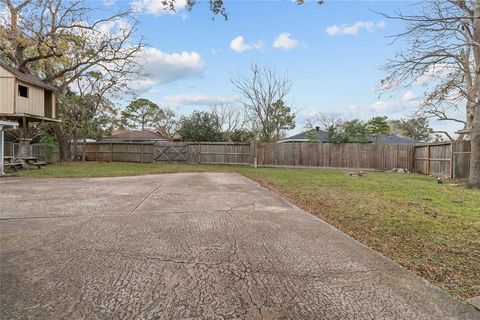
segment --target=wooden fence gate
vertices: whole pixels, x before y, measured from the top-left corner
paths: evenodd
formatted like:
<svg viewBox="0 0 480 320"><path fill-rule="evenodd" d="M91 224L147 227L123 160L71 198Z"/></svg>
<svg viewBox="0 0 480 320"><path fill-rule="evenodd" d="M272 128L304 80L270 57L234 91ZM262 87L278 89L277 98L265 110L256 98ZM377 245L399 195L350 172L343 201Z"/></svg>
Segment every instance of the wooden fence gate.
<svg viewBox="0 0 480 320"><path fill-rule="evenodd" d="M187 143L173 143L157 142L154 146L154 162L187 162Z"/></svg>

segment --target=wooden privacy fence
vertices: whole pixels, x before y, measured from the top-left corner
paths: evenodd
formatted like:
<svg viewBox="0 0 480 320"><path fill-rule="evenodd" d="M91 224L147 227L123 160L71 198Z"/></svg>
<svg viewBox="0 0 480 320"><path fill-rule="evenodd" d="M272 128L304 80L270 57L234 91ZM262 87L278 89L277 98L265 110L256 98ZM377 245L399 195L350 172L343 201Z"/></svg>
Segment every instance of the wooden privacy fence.
<svg viewBox="0 0 480 320"><path fill-rule="evenodd" d="M470 153L470 143L466 141L452 143L448 142L424 145L378 144L339 144L317 143L260 143L255 141L250 143L206 142L196 143L185 143L163 142L152 143L124 142L104 142L88 143L86 149L86 161L148 162L171 162L217 164L237 164L267 166L305 167L321 167L382 170L389 170L395 168L401 168L420 173L458 178L468 177Z"/></svg>
<svg viewBox="0 0 480 320"><path fill-rule="evenodd" d="M467 178L469 174L470 158L470 141L456 141L452 142L447 142L437 143L415 146L415 150L414 167L417 172L437 176L444 176L454 178Z"/></svg>
<svg viewBox="0 0 480 320"><path fill-rule="evenodd" d="M348 144L310 143L257 143L253 143L254 149L254 157L258 165L271 166L298 166L321 167L344 168L353 168L386 170L394 168L401 168L413 170L413 145L387 144L360 144L356 143Z"/></svg>
<svg viewBox="0 0 480 320"><path fill-rule="evenodd" d="M86 161L124 162L138 162L142 163L146 162L155 163L155 148L154 143L120 142L121 143L115 142L111 143L107 142L97 142L93 143L86 143L85 156Z"/></svg>
<svg viewBox="0 0 480 320"><path fill-rule="evenodd" d="M221 142L217 143L216 142L206 143L189 143L187 150L187 162L192 163L219 164L242 164L246 165L251 164L251 152L250 143L225 143Z"/></svg>
<svg viewBox="0 0 480 320"><path fill-rule="evenodd" d="M362 144L282 143L260 143L256 142L248 143L205 142L197 143L182 143L162 142L154 143L98 142L96 143L88 143L86 149L86 161L146 162L178 162L216 164L256 164L260 166L300 166L325 167L375 169L382 170L397 168L413 169L413 154L414 150L412 145Z"/></svg>
<svg viewBox="0 0 480 320"><path fill-rule="evenodd" d="M152 163L157 162L179 162L194 163L217 164L250 164L250 143L218 143L214 142L190 143L162 142L153 143L123 142L97 142L95 143L87 143L85 155L87 161L128 162L148 162Z"/></svg>

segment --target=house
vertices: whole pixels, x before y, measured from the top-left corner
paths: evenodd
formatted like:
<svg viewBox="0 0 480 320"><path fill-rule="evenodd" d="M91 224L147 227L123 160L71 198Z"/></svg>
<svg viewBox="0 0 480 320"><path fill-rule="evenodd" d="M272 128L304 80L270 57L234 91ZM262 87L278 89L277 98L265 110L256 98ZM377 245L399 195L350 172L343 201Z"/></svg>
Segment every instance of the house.
<svg viewBox="0 0 480 320"><path fill-rule="evenodd" d="M30 74L23 73L13 67L0 63L0 119L13 121L17 121L20 125L20 141L19 156L27 156L28 154L30 140L29 131L30 124L34 123L51 122L61 122L57 119L56 104L56 96L57 88Z"/></svg>
<svg viewBox="0 0 480 320"><path fill-rule="evenodd" d="M379 143L388 144L418 144L422 142L405 137L397 135L391 134L379 135ZM278 143L301 142L308 142L309 140L308 136L309 130L301 133L294 135L278 141ZM322 130L318 127L316 127L316 140L324 143L328 142L328 133ZM369 143L373 143L376 141L376 137L372 136L367 137Z"/></svg>
<svg viewBox="0 0 480 320"><path fill-rule="evenodd" d="M158 131L148 130L120 130L115 132L110 136L103 137L102 140L104 142L151 142L166 141L170 141Z"/></svg>
<svg viewBox="0 0 480 320"><path fill-rule="evenodd" d="M56 120L56 93L57 89L53 86L44 82L35 76L21 72L14 68L0 63L0 116L3 118L12 118L21 119L26 118L42 120Z"/></svg>

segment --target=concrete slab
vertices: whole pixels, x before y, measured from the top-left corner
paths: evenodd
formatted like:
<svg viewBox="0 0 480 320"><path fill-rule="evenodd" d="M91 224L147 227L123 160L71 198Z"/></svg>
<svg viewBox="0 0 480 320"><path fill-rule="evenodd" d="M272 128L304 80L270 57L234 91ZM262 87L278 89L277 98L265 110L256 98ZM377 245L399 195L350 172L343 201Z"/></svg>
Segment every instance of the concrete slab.
<svg viewBox="0 0 480 320"><path fill-rule="evenodd" d="M152 176L80 179L0 179L1 216L0 225L1 281L0 296L1 318L70 319L84 318L105 319L189 319L193 318L224 319L479 319L480 313L470 306L454 299L429 283L352 239L326 223L303 211L250 180L235 174L194 173Z"/></svg>

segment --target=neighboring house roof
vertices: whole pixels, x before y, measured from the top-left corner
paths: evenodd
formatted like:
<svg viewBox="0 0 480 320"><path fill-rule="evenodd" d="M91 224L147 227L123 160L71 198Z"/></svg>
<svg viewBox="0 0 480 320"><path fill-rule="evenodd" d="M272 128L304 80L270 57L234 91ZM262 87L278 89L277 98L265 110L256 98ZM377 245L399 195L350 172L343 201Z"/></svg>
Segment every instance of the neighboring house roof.
<svg viewBox="0 0 480 320"><path fill-rule="evenodd" d="M420 142L409 138L391 134L385 135L380 135L379 140L380 143L389 144L418 144L422 142ZM307 134L310 131L306 131L301 133L288 137L279 141L279 143L292 142L305 142L309 141ZM328 132L321 130L317 130L316 135L318 142L328 142ZM368 137L368 142L375 142L376 138L372 136Z"/></svg>
<svg viewBox="0 0 480 320"><path fill-rule="evenodd" d="M304 142L309 141L307 134L310 131L306 131L286 138L279 141L280 143L285 142ZM316 133L316 140L321 141L319 142L324 142L328 141L328 133L325 131L321 130L317 130Z"/></svg>
<svg viewBox="0 0 480 320"><path fill-rule="evenodd" d="M392 134L389 134L385 135L379 135L380 143L389 144L418 144L422 143L421 141L417 141L413 139L406 137L401 136ZM371 142L375 142L376 141L375 137L369 137L369 141Z"/></svg>
<svg viewBox="0 0 480 320"><path fill-rule="evenodd" d="M0 67L4 68L6 70L20 80L33 85L44 88L45 89L53 91L57 91L58 89L54 86L47 83L43 81L39 78L33 75L25 73L23 73L13 67L10 66L2 63L0 63Z"/></svg>
<svg viewBox="0 0 480 320"><path fill-rule="evenodd" d="M161 133L157 131L147 130L121 130L114 133L110 136L104 137L101 141L164 141L169 140L164 137Z"/></svg>

